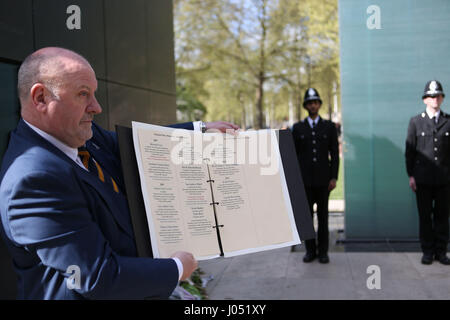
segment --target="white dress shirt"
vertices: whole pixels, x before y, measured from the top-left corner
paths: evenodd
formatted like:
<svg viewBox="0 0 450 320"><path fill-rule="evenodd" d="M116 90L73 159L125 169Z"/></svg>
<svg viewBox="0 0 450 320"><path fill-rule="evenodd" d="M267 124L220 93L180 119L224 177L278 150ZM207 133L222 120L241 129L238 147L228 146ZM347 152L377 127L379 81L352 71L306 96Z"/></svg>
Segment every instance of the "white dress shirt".
<svg viewBox="0 0 450 320"><path fill-rule="evenodd" d="M313 122L316 127L318 122L319 122L320 116L317 116L315 120L312 120L308 115L307 119L309 124L312 129L313 127Z"/></svg>
<svg viewBox="0 0 450 320"><path fill-rule="evenodd" d="M437 123L439 118L440 112L440 110L439 110L433 115L432 111L431 111L427 108L426 107L426 112L429 118L432 119L434 115L436 117L435 122Z"/></svg>

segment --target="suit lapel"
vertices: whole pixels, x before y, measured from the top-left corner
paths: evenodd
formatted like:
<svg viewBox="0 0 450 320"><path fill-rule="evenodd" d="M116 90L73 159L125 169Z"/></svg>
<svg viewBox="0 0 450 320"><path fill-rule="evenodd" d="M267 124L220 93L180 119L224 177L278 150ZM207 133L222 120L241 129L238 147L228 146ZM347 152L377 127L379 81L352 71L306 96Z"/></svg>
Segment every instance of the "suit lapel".
<svg viewBox="0 0 450 320"><path fill-rule="evenodd" d="M447 114L445 114L442 110L441 113L438 119L438 124L437 122L436 128L438 131L448 122L448 118Z"/></svg>
<svg viewBox="0 0 450 320"><path fill-rule="evenodd" d="M127 215L128 210L127 205L127 201L124 195L120 193L116 193L111 189L111 185L104 183L95 175L83 169L75 163L74 164L76 167L77 172L82 180L94 188L102 199L103 201L109 209L113 217L121 228L129 235L133 237L133 232L129 219Z"/></svg>
<svg viewBox="0 0 450 320"><path fill-rule="evenodd" d="M80 167L80 166L71 159L63 152L38 134L32 129L21 119L19 122L17 129L17 134L25 138L32 143L41 146L50 151L64 161L71 165L81 179L93 187L98 193L109 209L118 225L128 234L133 238L133 230L131 229L131 225L127 216L128 208L127 209L128 204L124 194L117 194L106 188L110 188L110 186L104 183L96 176Z"/></svg>
<svg viewBox="0 0 450 320"><path fill-rule="evenodd" d="M306 117L301 123L302 127L301 133L302 139L306 137L305 136L310 134L312 130L312 129Z"/></svg>
<svg viewBox="0 0 450 320"><path fill-rule="evenodd" d="M111 161L104 159L108 157L104 153L100 146L99 146L90 140L86 142L86 148L94 159L99 163L102 168L103 169L107 171L109 175L115 179L116 181L118 180L114 173L115 172L114 168L110 165Z"/></svg>
<svg viewBox="0 0 450 320"><path fill-rule="evenodd" d="M318 133L322 131L324 126L324 122L322 118L319 115L319 119L318 121L315 129Z"/></svg>
<svg viewBox="0 0 450 320"><path fill-rule="evenodd" d="M117 169L114 165L111 158L110 160L111 154L107 153L97 144L90 140L86 142L86 147L89 152L92 156L100 165L115 181L118 184L120 191L126 194L124 185L122 177L120 174L117 174Z"/></svg>
<svg viewBox="0 0 450 320"><path fill-rule="evenodd" d="M120 179L118 179L117 175L114 175L115 171L112 165L110 165L111 161L108 161L107 156L100 146L90 140L86 142L86 148L92 156L99 164L119 185L120 193L116 193L111 190L112 186L102 182L94 175L90 173L88 183L95 184L97 190L98 190L113 214L114 217L119 224L129 235L133 236L133 231L130 224L129 219L126 213L128 212L128 203L123 191L125 190L120 182L119 184Z"/></svg>
<svg viewBox="0 0 450 320"><path fill-rule="evenodd" d="M309 128L309 131L312 131L313 128L311 126L308 120L308 117L307 117L302 121L304 125L308 130ZM316 125L314 129L316 130L322 125L323 121L321 117L319 116L318 120L317 121Z"/></svg>
<svg viewBox="0 0 450 320"><path fill-rule="evenodd" d="M311 130L311 126L310 126L307 118L306 118L302 121L304 128L304 129L309 130Z"/></svg>

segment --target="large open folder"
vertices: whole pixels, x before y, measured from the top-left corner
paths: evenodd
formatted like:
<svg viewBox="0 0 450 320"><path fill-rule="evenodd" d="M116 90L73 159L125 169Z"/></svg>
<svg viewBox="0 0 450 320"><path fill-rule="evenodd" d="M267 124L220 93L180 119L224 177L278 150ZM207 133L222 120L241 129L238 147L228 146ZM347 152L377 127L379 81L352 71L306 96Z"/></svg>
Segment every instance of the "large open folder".
<svg viewBox="0 0 450 320"><path fill-rule="evenodd" d="M197 259L206 259L221 256L230 256L299 244L299 238L305 240L315 237L291 135L287 130L276 131L272 130L244 132L236 136L217 133L209 134L138 123L134 123L134 135L130 128L116 126L127 194L139 256L166 257L178 250L191 251ZM257 142L257 157L252 160L252 153L247 149ZM265 150L271 161L262 158L261 148ZM237 156L243 154L247 157L238 161Z"/></svg>

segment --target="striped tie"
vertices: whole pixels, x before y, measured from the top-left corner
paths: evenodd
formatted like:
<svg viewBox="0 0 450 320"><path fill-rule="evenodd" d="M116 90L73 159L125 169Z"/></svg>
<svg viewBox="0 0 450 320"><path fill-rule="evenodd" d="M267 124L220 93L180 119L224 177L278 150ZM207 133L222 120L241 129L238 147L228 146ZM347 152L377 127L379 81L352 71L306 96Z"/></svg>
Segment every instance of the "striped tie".
<svg viewBox="0 0 450 320"><path fill-rule="evenodd" d="M110 184L116 193L119 193L119 189L116 183L112 177L105 171L104 171L98 163L91 156L88 150L83 146L83 147L78 148L78 154L85 168L90 172L99 176L97 177L104 183Z"/></svg>

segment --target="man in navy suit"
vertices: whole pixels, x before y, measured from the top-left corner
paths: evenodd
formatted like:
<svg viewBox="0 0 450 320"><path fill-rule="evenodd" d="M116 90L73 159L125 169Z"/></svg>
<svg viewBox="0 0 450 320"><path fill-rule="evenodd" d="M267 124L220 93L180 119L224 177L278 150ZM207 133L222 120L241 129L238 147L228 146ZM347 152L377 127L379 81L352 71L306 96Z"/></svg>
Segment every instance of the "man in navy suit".
<svg viewBox="0 0 450 320"><path fill-rule="evenodd" d="M168 298L179 281L188 278L198 265L195 259L189 252L176 252L169 259L155 259L138 257L126 198L118 151L118 145L115 133L104 130L93 122L94 116L102 111L95 97L97 86L96 76L88 61L73 51L60 48L43 48L27 57L19 70L18 85L22 119L11 136L8 148L4 157L0 174L0 210L2 227L0 231L13 258L15 271L18 275L18 299L123 299ZM83 145L101 173L102 181L80 158L78 150ZM239 128L235 125L225 122L209 122L206 127L222 130ZM193 129L193 123L177 125L182 128Z"/></svg>

